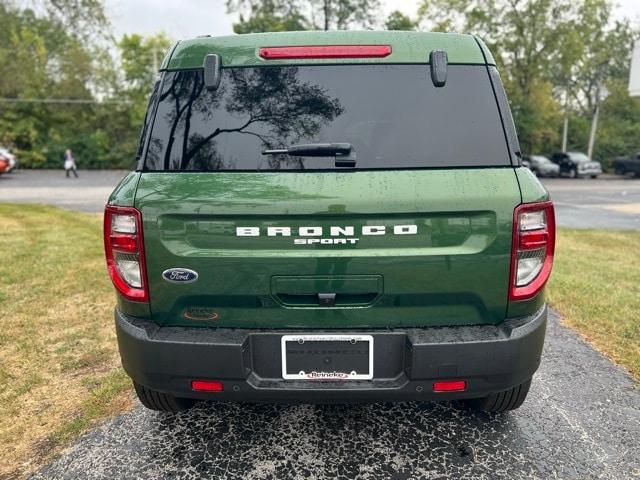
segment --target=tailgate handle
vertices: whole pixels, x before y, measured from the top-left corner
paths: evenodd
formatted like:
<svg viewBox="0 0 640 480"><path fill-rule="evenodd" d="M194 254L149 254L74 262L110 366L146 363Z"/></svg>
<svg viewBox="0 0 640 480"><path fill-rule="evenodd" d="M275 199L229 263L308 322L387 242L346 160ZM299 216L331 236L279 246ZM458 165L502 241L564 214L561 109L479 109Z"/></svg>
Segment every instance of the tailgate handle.
<svg viewBox="0 0 640 480"><path fill-rule="evenodd" d="M336 293L318 293L318 304L323 307L334 307L336 303Z"/></svg>
<svg viewBox="0 0 640 480"><path fill-rule="evenodd" d="M351 307L364 307L373 305L383 294L383 277L379 275L309 275L307 276L274 276L271 280L271 293L276 302L286 307L303 308L328 308Z"/></svg>
<svg viewBox="0 0 640 480"><path fill-rule="evenodd" d="M350 306L369 306L381 295L375 291L368 293L349 294L335 293L311 293L307 294L293 293L279 293L274 296L284 305L291 307L316 307L326 308Z"/></svg>

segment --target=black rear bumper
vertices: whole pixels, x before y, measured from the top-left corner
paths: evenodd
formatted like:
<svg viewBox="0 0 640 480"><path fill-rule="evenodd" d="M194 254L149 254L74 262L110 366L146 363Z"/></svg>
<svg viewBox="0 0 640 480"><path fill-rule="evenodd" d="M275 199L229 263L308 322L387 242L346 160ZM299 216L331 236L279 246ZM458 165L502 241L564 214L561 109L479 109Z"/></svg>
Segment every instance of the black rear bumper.
<svg viewBox="0 0 640 480"><path fill-rule="evenodd" d="M124 368L134 381L149 388L181 397L228 401L343 402L421 400L449 400L484 396L490 393L507 390L529 379L538 368L544 340L547 312L546 306L533 315L509 320L497 326L468 326L346 331L341 333L371 334L374 338L374 379L365 381L306 381L282 379L280 339L283 334L295 333L295 330L265 330L159 327L151 322L126 316L117 310L115 314L118 342ZM432 387L434 380L466 380L467 386L464 392L435 393ZM194 392L190 382L195 379L209 379L223 381L224 391L212 393ZM303 332L308 334L324 333L314 330Z"/></svg>

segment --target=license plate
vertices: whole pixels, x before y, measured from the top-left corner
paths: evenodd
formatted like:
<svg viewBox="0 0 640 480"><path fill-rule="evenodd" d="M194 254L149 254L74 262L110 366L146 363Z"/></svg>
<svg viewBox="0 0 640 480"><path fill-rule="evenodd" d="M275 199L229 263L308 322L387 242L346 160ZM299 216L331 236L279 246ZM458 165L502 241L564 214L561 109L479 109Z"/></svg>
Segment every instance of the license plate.
<svg viewBox="0 0 640 480"><path fill-rule="evenodd" d="M373 337L369 335L284 335L281 339L282 361L282 375L284 379L311 380L369 380L373 378Z"/></svg>

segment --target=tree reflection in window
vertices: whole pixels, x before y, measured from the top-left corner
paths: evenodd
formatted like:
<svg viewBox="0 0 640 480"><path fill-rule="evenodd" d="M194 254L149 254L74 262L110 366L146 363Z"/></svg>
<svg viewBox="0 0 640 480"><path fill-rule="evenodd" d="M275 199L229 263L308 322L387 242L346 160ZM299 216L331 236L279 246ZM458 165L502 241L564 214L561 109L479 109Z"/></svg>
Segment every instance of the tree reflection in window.
<svg viewBox="0 0 640 480"><path fill-rule="evenodd" d="M157 118L164 126L151 142L148 153L154 165L163 165L165 170L175 169L186 170L211 170L232 169L235 162L234 152L220 152L219 142L226 135L244 135L258 138L262 148L277 148L291 145L303 139L307 140L317 135L324 125L342 114L343 108L337 98L330 97L322 87L299 79L298 67L266 67L262 68L240 68L224 70L222 81L217 91L209 91L204 87L202 71L183 71L166 73ZM302 168L303 159L283 156L271 156L264 159L268 164L268 169L280 169L284 163L295 162ZM258 150L255 158L263 160Z"/></svg>

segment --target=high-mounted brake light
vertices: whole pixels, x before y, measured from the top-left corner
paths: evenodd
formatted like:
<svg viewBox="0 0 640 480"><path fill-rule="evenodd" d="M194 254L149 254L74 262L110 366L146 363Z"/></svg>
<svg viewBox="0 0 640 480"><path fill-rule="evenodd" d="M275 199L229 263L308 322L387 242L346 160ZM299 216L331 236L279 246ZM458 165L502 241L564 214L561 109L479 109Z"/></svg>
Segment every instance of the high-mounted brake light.
<svg viewBox="0 0 640 480"><path fill-rule="evenodd" d="M104 220L104 238L105 252L108 272L115 287L125 298L132 301L145 302L149 299L144 250L143 249L142 216L136 208L107 205L105 209Z"/></svg>
<svg viewBox="0 0 640 480"><path fill-rule="evenodd" d="M549 278L552 268L555 245L555 222L554 209L551 201L519 205L514 211L513 238L512 243L509 299L514 301L527 299L531 298L540 292Z"/></svg>
<svg viewBox="0 0 640 480"><path fill-rule="evenodd" d="M392 50L390 45L318 45L316 46L265 47L259 49L259 56L264 59L269 60L292 59L320 59L343 58L382 58L391 54Z"/></svg>

